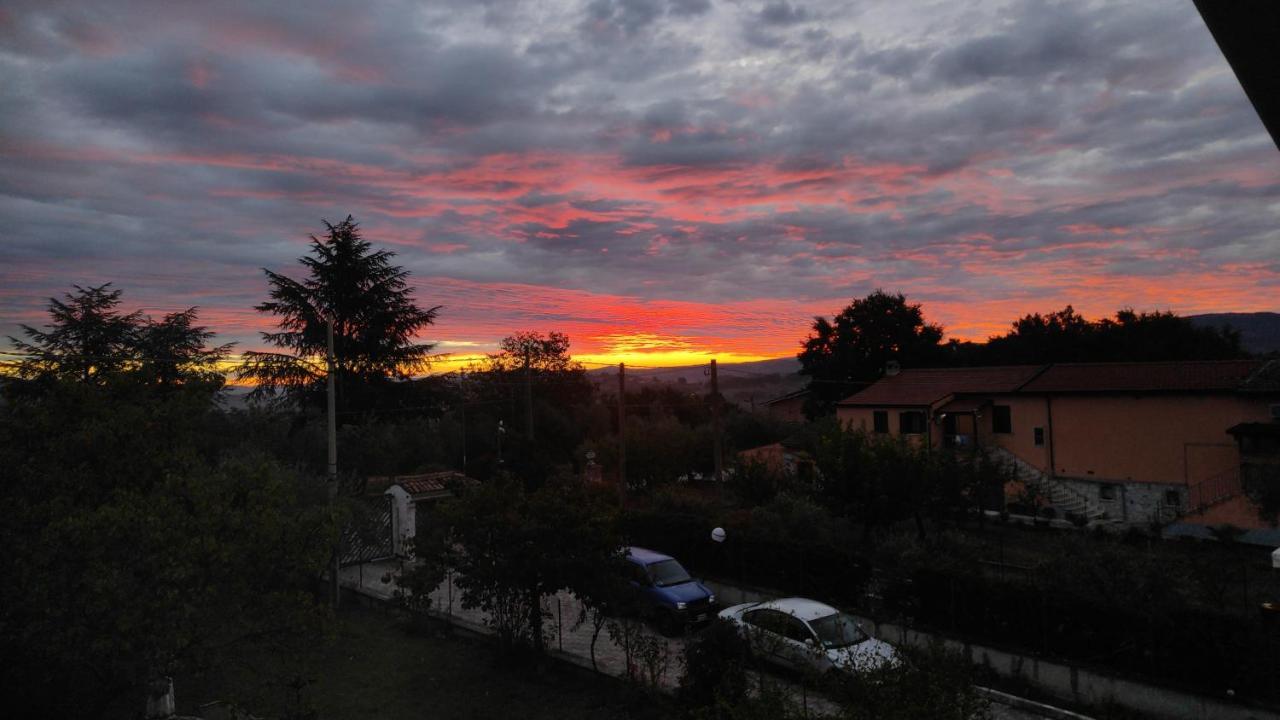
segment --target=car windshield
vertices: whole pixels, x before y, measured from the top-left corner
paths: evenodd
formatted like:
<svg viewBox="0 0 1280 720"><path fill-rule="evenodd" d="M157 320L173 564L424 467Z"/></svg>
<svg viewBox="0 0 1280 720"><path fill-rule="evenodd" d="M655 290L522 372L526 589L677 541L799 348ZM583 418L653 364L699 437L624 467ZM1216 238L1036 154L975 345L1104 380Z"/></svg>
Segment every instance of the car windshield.
<svg viewBox="0 0 1280 720"><path fill-rule="evenodd" d="M853 618L845 613L838 612L809 622L810 625L826 648L836 648L850 646L864 641L869 638L861 629Z"/></svg>
<svg viewBox="0 0 1280 720"><path fill-rule="evenodd" d="M691 580L690 574L674 559L669 559L647 566L650 576L655 586L664 587L681 584Z"/></svg>

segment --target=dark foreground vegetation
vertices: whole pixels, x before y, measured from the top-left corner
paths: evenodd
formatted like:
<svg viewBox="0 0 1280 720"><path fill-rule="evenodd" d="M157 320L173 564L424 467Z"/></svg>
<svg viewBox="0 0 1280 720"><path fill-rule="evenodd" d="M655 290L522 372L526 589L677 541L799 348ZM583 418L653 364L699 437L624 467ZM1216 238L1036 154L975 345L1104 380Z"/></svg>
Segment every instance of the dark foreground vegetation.
<svg viewBox="0 0 1280 720"><path fill-rule="evenodd" d="M922 453L819 423L799 427L745 411L697 387L649 385L619 397L601 391L569 354L569 338L554 332L515 332L462 375L422 377L432 348L416 340L440 310L415 304L404 271L364 241L350 218L314 240L300 279L268 272L268 300L256 308L279 323L264 339L276 350L247 354L235 373L257 383L261 404L229 408L223 389L232 347L214 345L195 308L154 318L121 310L122 294L109 286L81 288L50 304L50 323L26 329L5 369L0 406L0 642L9 658L0 687L16 716L134 717L160 678L275 677L280 667L263 648L301 658L340 629L316 582L331 560L340 529L361 505L367 477L457 468L482 481L440 511L455 533L421 536L423 566L409 586L421 590L446 571L466 573L468 601L491 612L505 648L539 648L541 619L534 597L568 587L602 611L616 598L611 572L620 543L634 542L677 554L700 572L800 593L989 642L1155 677L1185 687L1277 700L1277 630L1256 612L1256 599L1277 589L1247 550L1232 545L1189 549L1104 538L1025 535L979 520L1006 479L978 456ZM851 383L890 360L923 365L940 340L901 297L877 293L859 302L905 310L905 324L866 323L853 311L805 351L814 382ZM1072 333L1156 333L1138 344L1176 355L1188 346L1238 352L1230 332L1187 344L1182 322L1162 315L1125 317L1090 331L1070 312L1020 321L1012 346L1035 362ZM717 436L728 459L735 451L782 440L810 454L819 472L798 478L743 464L716 488L689 490L714 472ZM322 352L333 328L339 482L331 500L326 468L325 395L329 366ZM777 717L782 710L711 693L699 717ZM290 687L318 699L339 697L345 677L301 672ZM612 634L605 613L581 620ZM716 525L730 533L722 546L708 541ZM591 487L581 479L595 471L607 482Z"/></svg>
<svg viewBox="0 0 1280 720"><path fill-rule="evenodd" d="M497 653L489 639L465 634L448 634L445 627L414 621L404 615L353 607L338 614L329 637L315 637L303 646L288 649L262 642L243 651L242 661L178 677L178 708L192 713L205 702L232 700L259 717L344 719L493 718L510 717L567 720L607 718L653 719L670 717L675 713L669 702L646 696L615 679L594 676L566 664L544 664L536 670Z"/></svg>

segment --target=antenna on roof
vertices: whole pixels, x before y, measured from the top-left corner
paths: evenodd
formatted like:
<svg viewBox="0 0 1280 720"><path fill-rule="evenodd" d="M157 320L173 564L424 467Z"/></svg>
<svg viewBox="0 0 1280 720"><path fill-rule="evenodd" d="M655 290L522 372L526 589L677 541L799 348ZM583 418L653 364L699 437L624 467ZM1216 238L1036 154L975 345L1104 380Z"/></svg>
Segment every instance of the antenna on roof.
<svg viewBox="0 0 1280 720"><path fill-rule="evenodd" d="M884 370L884 375L888 377L896 376L900 373L901 367L899 362L895 360L888 360Z"/></svg>

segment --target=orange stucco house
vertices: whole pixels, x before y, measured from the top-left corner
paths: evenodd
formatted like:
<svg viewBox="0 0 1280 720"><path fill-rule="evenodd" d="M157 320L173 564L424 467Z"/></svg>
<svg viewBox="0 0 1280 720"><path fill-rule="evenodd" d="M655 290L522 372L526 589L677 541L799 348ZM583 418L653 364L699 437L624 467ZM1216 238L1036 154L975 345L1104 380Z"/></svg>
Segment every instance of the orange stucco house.
<svg viewBox="0 0 1280 720"><path fill-rule="evenodd" d="M1095 520L1135 524L1160 523L1174 528L1230 523L1280 537L1261 520L1241 491L1241 427L1255 434L1280 425L1280 383L1275 382L1277 362L1236 361L1060 364L1025 366L901 370L838 403L837 415L845 425L935 447L972 445L988 450L1015 466L1022 481L1039 486L1054 503Z"/></svg>

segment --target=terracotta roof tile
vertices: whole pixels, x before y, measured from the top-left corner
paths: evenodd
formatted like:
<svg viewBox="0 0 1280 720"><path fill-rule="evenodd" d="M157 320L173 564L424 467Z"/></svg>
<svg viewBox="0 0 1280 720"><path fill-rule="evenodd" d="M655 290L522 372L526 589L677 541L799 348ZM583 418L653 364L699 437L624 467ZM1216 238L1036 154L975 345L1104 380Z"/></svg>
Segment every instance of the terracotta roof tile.
<svg viewBox="0 0 1280 720"><path fill-rule="evenodd" d="M451 484L455 482L472 483L476 481L456 471L443 471L414 475L368 477L368 484L371 489L375 488L380 492L393 485L398 485L412 496L443 493L448 492Z"/></svg>
<svg viewBox="0 0 1280 720"><path fill-rule="evenodd" d="M1041 365L957 368L923 368L902 370L897 375L885 377L864 390L851 396L838 404L849 406L887 405L910 406L926 406L957 393L1009 393L1017 390L1043 370Z"/></svg>
<svg viewBox="0 0 1280 720"><path fill-rule="evenodd" d="M1023 392L1180 392L1235 391L1263 364L1256 360L1229 360L1225 361L1202 361L1055 364L1023 387Z"/></svg>

